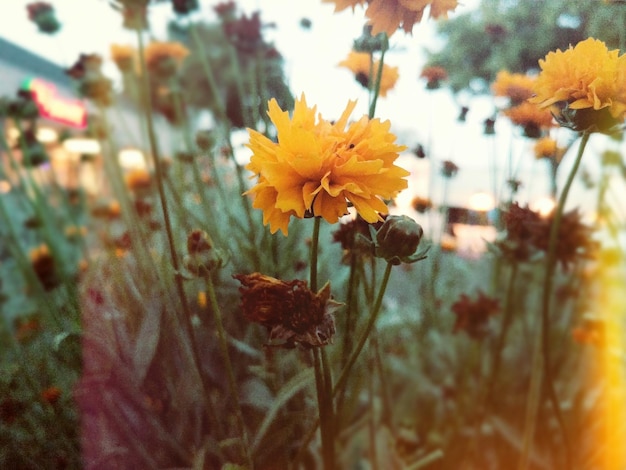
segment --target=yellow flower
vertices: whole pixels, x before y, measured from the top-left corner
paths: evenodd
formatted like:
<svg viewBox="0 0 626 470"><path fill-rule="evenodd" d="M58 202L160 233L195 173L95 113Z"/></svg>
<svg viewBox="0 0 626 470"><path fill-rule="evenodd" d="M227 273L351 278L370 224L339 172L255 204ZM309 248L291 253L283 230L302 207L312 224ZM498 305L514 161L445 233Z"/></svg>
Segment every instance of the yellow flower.
<svg viewBox="0 0 626 470"><path fill-rule="evenodd" d="M376 76L379 65L379 61L375 61L372 65L370 62L371 55L368 53L351 51L347 59L337 64L347 68L354 73L356 79L365 89L370 87L370 72L370 69L372 73L372 78ZM383 64L379 95L383 97L386 96L387 92L394 87L399 75L397 67L393 67Z"/></svg>
<svg viewBox="0 0 626 470"><path fill-rule="evenodd" d="M541 71L534 86L535 96L529 100L544 108L564 101L570 110L592 109L597 111L607 108L613 118L623 121L626 111L626 55L618 56L619 50L609 50L603 41L589 38L564 51L549 52L543 60L539 60Z"/></svg>
<svg viewBox="0 0 626 470"><path fill-rule="evenodd" d="M272 234L279 229L287 236L290 217L321 216L331 224L347 213L349 202L367 222L382 220L380 214L385 214L389 211L382 199L392 199L398 192L407 187L406 177L410 173L394 164L398 156L406 147L394 144L396 137L389 132L390 122L364 117L348 125L348 120L357 103L351 100L340 118L334 122L324 120L320 115L316 116L316 107L308 108L304 94L296 101L292 117L280 108L275 99L270 100L268 114L277 129L278 142L274 142L255 130L249 129L250 139L248 146L253 152L250 163L246 167L258 177L258 183L246 193L254 197L253 207L264 210L264 224L269 224Z"/></svg>
<svg viewBox="0 0 626 470"><path fill-rule="evenodd" d="M180 65L184 59L190 52L185 46L177 42L167 42L153 41L146 46L145 51L145 58L147 69L154 73L158 72L162 69L165 68L167 72L171 72L175 67Z"/></svg>
<svg viewBox="0 0 626 470"><path fill-rule="evenodd" d="M401 26L405 32L410 33L414 25L422 20L425 9L430 5L430 17L436 19L441 17L446 18L449 11L453 11L458 5L458 0L368 0L368 7L365 14L370 19L369 23L372 27L372 33L374 36L382 32L386 32L389 37ZM365 0L322 0L328 3L335 3L336 6L335 11L340 11L349 7L354 10L354 6L364 4Z"/></svg>
<svg viewBox="0 0 626 470"><path fill-rule="evenodd" d="M514 124L525 127L532 126L538 128L536 129L553 127L553 117L549 110L543 109L532 103L525 102L502 111Z"/></svg>
<svg viewBox="0 0 626 470"><path fill-rule="evenodd" d="M110 44L110 54L111 58L121 72L127 72L132 70L136 54L135 50L132 46L126 45L114 44Z"/></svg>
<svg viewBox="0 0 626 470"><path fill-rule="evenodd" d="M528 75L516 73L511 73L505 70L501 70L497 75L495 80L492 84L491 88L495 96L500 96L509 97L513 103L520 103L530 98L533 94L533 87L537 78Z"/></svg>

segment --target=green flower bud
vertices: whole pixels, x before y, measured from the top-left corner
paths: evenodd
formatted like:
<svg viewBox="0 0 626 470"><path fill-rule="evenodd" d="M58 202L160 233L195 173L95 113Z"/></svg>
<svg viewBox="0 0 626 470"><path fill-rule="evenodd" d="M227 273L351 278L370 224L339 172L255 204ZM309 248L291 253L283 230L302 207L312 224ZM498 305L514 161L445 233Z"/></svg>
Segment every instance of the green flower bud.
<svg viewBox="0 0 626 470"><path fill-rule="evenodd" d="M214 246L212 240L206 232L199 230L194 230L188 235L187 242L187 250L190 253L183 258L183 263L186 269L196 276L201 277L211 276L211 272L222 267L226 264L227 260L222 251Z"/></svg>
<svg viewBox="0 0 626 470"><path fill-rule="evenodd" d="M376 256L383 258L395 265L403 263L411 263L423 258L422 253L418 254L416 252L421 240L423 233L422 227L409 217L404 215L398 216L392 215L387 218L382 226L376 234Z"/></svg>

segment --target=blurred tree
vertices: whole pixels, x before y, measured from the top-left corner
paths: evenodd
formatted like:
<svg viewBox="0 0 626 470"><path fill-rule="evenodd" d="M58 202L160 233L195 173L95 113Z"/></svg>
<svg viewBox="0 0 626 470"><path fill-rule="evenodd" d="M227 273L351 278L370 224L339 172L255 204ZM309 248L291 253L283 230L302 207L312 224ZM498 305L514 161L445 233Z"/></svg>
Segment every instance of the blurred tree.
<svg viewBox="0 0 626 470"><path fill-rule="evenodd" d="M438 24L438 32L445 44L440 51L429 53L428 65L443 66L449 72L449 84L455 92L469 88L475 92L485 92L499 70L506 69L512 72L524 73L538 68L538 60L544 57L550 50L563 49L591 36L605 41L610 49L619 48L626 32L626 4L605 2L601 0L588 0L584 2L576 0L483 0L477 9L444 22Z"/></svg>
<svg viewBox="0 0 626 470"><path fill-rule="evenodd" d="M267 101L271 98L275 98L283 109L292 109L294 100L284 77L282 56L272 43L267 42L263 36L263 29L274 26L261 23L259 14L255 13L250 17L243 15L236 17L232 11L232 15L219 15L220 23L198 23L192 26L203 47L199 47L187 23L170 22L169 34L172 39L184 43L191 52L181 71L181 85L187 104L195 109L208 109L216 116L220 116L220 106L224 110L232 126L239 128L255 125L256 120L266 118ZM205 69L207 61L214 77L218 97L214 93Z"/></svg>

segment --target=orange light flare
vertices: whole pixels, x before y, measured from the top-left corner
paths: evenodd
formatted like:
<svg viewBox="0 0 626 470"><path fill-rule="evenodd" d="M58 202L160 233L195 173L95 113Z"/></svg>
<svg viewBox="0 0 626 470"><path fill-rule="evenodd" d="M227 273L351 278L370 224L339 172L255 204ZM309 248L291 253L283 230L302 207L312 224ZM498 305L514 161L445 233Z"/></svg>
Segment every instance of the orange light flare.
<svg viewBox="0 0 626 470"><path fill-rule="evenodd" d="M617 260L612 256L600 256L598 269L598 294L596 300L596 310L605 320L605 341L603 347L599 348L599 362L597 372L590 371L590 378L599 382L603 397L599 403L598 426L594 443L601 458L599 468L606 470L623 470L626 466L626 400L626 337L626 260L622 251L616 250L620 255Z"/></svg>

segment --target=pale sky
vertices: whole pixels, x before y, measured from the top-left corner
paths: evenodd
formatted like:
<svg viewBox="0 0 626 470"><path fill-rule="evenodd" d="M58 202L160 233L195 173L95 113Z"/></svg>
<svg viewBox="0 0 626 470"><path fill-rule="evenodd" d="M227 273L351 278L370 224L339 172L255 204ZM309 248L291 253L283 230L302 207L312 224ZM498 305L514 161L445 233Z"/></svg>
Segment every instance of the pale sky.
<svg viewBox="0 0 626 470"><path fill-rule="evenodd" d="M491 165L495 160L498 170L498 185L502 185L509 173L508 162L511 145L514 163L524 184L519 195L520 203L531 202L548 194L547 164L532 157L532 143L526 139L512 138L512 130L503 117L496 122L498 134L494 139L482 136L482 121L492 113L493 104L490 98L473 99L467 124L459 125L456 121L458 107L447 90L427 92L418 76L425 62L424 49L437 47L432 20L415 25L412 36L399 32L391 37L392 50L386 56L386 64L399 67L400 79L388 96L379 100L376 117L390 120L400 143L412 147L419 142L431 141L433 159L437 173L442 160L452 160L461 168L458 175L449 185L449 203L464 206L472 194L481 191L491 192L493 187ZM277 29L266 29L266 37L273 41L285 58L285 72L295 96L305 92L308 104L315 104L324 117L332 119L340 114L349 99L358 99L355 117L367 112L367 93L355 81L350 72L336 65L349 54L353 39L360 35L364 21L363 9L333 13L334 4L322 4L320 0L238 0L241 9L249 13L260 8L262 21L276 23ZM107 59L111 42L135 44L135 33L123 30L119 14L110 7L107 0L49 0L54 6L62 26L61 32L52 37L38 33L35 26L27 19L26 6L31 0L0 0L0 36L14 42L64 66L72 64L80 53L98 53ZM419 161L408 153L402 157L403 164L415 173L411 178L411 190L424 195L427 187L428 161ZM169 2L151 6L152 35L158 39L164 39L167 20L174 17ZM201 1L203 12L197 17L214 18L212 6L220 2L212 0ZM466 0L456 13L460 13L476 5L479 0ZM304 16L312 20L312 28L308 30L300 28L300 20ZM110 62L104 69L112 77L118 72ZM569 154L563 164L565 168L574 157ZM588 198L579 192L579 201L588 202ZM441 195L434 194L435 203Z"/></svg>

